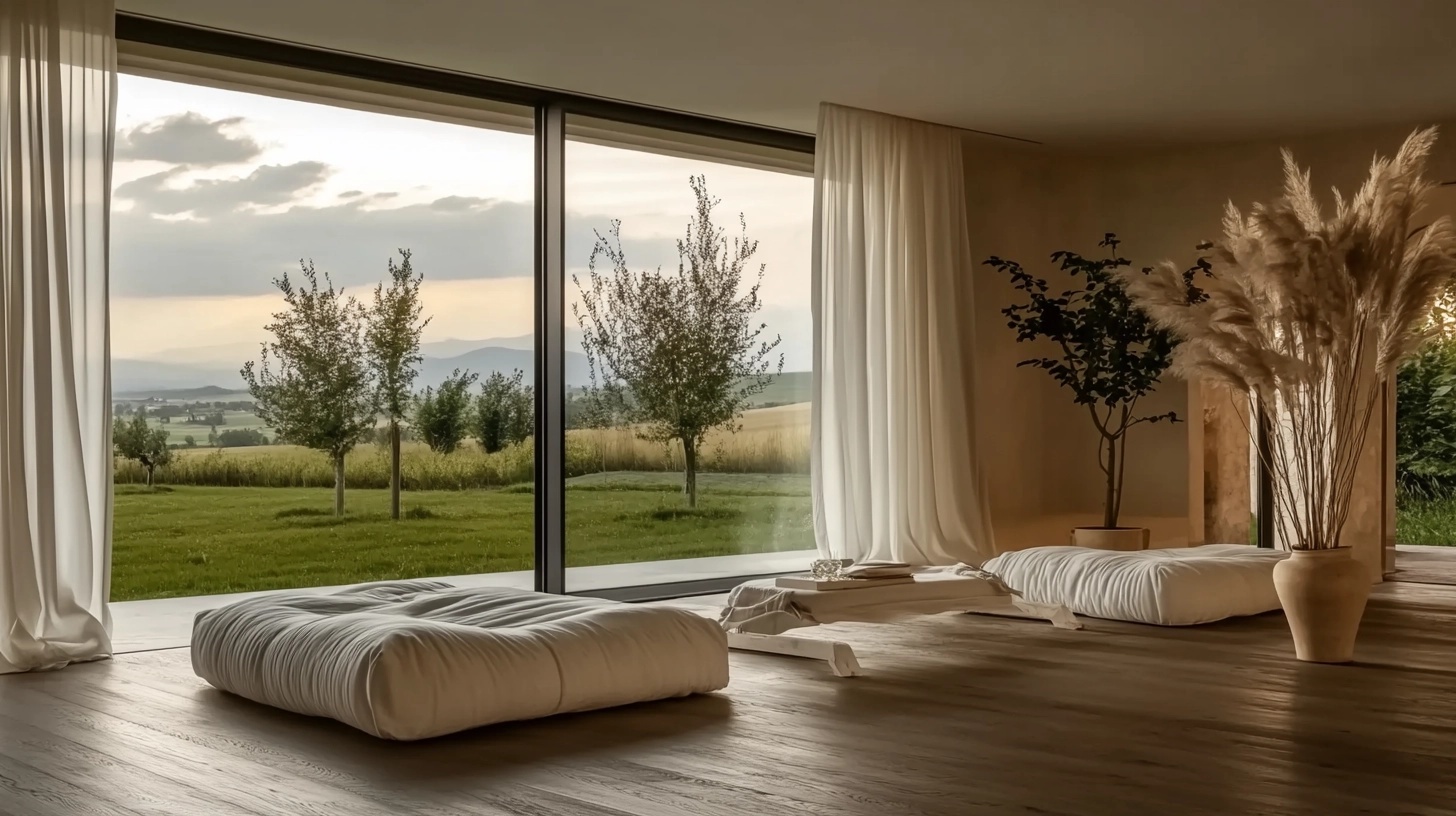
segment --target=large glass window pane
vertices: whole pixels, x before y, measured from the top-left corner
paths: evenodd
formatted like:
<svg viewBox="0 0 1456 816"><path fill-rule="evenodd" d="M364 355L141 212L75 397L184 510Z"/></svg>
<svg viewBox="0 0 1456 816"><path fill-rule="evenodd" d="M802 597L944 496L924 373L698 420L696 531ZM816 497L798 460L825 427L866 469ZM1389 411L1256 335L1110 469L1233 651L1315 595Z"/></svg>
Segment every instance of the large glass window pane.
<svg viewBox="0 0 1456 816"><path fill-rule="evenodd" d="M117 450L113 600L341 584L392 578L474 575L466 581L530 586L533 550L531 396L533 349L533 142L528 109L513 127L461 124L436 97L429 118L391 114L388 98L352 107L125 74L120 80L112 239L112 341ZM395 270L408 261L404 290L418 278L418 319L404 306L402 326L419 328L417 351L404 346L403 367L415 373L376 405L381 359L400 356L397 343L371 346L369 326L377 326L376 287L387 300ZM391 519L391 412L400 428L401 519ZM336 515L334 450L343 450L343 516ZM297 295L290 306L278 284L285 274ZM315 270L322 297L312 300L307 270ZM257 386L251 389L241 370L251 361Z"/></svg>
<svg viewBox="0 0 1456 816"><path fill-rule="evenodd" d="M813 545L808 467L812 323L810 308L812 189L807 157L584 119L569 119L565 166L567 303L566 555L568 592L803 569Z"/></svg>

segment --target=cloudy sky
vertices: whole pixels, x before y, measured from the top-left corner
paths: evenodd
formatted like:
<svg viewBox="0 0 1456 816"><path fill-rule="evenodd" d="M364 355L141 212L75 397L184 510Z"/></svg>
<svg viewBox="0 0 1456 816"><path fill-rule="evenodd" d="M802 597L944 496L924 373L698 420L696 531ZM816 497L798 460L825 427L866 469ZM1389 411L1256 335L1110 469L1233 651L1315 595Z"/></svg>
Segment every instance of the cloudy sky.
<svg viewBox="0 0 1456 816"><path fill-rule="evenodd" d="M532 138L522 135L123 75L120 81L112 240L113 355L118 358L238 365L238 355L264 338L262 327L281 302L270 281L306 257L356 295L364 296L385 274L386 259L399 247L408 247L425 279L426 342L520 336L532 331ZM762 291L769 330L783 335L787 371L808 369L812 180L802 177L571 142L567 151L568 267L584 270L592 245L592 232L619 218L629 262L633 267L676 266L674 240L684 231L693 203L687 177L706 173L710 191L721 200L720 221L731 227L742 212L768 271Z"/></svg>

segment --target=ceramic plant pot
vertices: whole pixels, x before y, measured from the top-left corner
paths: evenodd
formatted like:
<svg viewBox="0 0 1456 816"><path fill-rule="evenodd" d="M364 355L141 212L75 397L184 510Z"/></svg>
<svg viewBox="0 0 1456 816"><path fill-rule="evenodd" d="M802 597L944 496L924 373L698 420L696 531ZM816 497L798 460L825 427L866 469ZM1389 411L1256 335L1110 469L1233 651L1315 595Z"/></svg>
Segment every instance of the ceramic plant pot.
<svg viewBox="0 0 1456 816"><path fill-rule="evenodd" d="M1356 638L1371 587L1370 577L1362 564L1351 557L1351 547L1317 550L1297 550L1275 566L1273 574L1275 586L1293 636L1297 658L1302 661L1322 663L1344 663L1353 660Z"/></svg>

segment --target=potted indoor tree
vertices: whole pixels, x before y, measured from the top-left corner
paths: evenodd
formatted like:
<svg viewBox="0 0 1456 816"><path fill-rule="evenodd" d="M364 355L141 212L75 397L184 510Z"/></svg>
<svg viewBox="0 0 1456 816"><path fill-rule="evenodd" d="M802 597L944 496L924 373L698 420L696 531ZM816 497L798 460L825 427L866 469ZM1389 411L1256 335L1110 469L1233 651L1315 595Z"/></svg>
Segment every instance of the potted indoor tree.
<svg viewBox="0 0 1456 816"><path fill-rule="evenodd" d="M1149 534L1146 528L1120 526L1128 433L1139 424L1180 421L1176 413L1138 414L1138 401L1152 391L1170 364L1176 341L1173 333L1154 324L1129 298L1120 272L1131 263L1118 255L1119 239L1109 232L1098 244L1109 257L1091 260L1071 251L1057 251L1050 256L1067 278L1054 289L1048 281L1025 270L1019 263L994 256L983 263L1005 273L1025 300L1001 310L1020 342L1038 342L1051 353L1024 360L1017 365L1040 368L1073 394L1074 403L1084 408L1099 437L1099 466L1105 478L1102 525L1073 528L1072 541L1079 546L1120 550L1146 549ZM1200 258L1193 267L1178 274L1178 285L1186 302L1203 297L1194 279L1208 269L1207 261Z"/></svg>
<svg viewBox="0 0 1456 816"><path fill-rule="evenodd" d="M1413 219L1433 185L1422 176L1435 136L1434 128L1413 132L1393 159L1377 158L1363 187L1348 201L1336 193L1333 214L1323 213L1310 188L1309 177L1285 152L1285 196L1269 204L1256 204L1246 216L1231 205L1224 220L1224 236L1213 249L1214 268L1203 301L1191 305L1182 296L1182 279L1175 267L1124 278L1133 300L1183 340L1174 353L1174 370L1254 395L1270 426L1269 443L1260 453L1272 478L1272 491L1284 544L1293 554L1275 567L1274 580L1301 661L1349 662L1374 574L1354 559L1342 534L1350 510L1356 470L1385 384L1426 339L1429 313L1456 270L1456 233L1445 217L1416 230Z"/></svg>

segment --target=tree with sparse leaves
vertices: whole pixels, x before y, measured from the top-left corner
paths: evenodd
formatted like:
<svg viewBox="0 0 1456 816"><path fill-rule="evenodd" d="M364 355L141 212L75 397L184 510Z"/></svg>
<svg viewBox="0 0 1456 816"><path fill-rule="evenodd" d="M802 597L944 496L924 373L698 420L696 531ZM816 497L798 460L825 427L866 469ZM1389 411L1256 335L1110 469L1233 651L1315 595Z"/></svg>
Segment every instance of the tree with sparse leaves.
<svg viewBox="0 0 1456 816"><path fill-rule="evenodd" d="M311 261L301 262L302 284L297 286L286 273L274 282L284 296L286 308L273 315L273 322L265 327L273 338L262 344L260 360L246 362L241 373L256 404L256 414L286 442L325 452L330 459L335 473L335 515L344 514L345 455L373 431L378 396L364 336L367 317L365 308L324 275L322 285Z"/></svg>
<svg viewBox="0 0 1456 816"><path fill-rule="evenodd" d="M517 369L508 377L498 370L486 378L476 399L472 431L486 453L496 453L509 445L522 443L532 435L534 423L534 387L523 385L523 372Z"/></svg>
<svg viewBox="0 0 1456 816"><path fill-rule="evenodd" d="M1131 301L1117 270L1132 263L1116 254L1120 241L1109 232L1097 246L1105 248L1111 257L1093 260L1069 251L1054 252L1050 259L1070 278L1061 294L1053 294L1049 282L1024 270L1017 262L993 257L983 262L1007 275L1016 289L1025 294L1026 301L1002 309L1019 342L1048 341L1056 353L1024 360L1017 365L1044 369L1057 382L1073 392L1074 403L1085 406L1100 438L1099 465L1105 476L1104 528L1117 528L1122 500L1128 432L1138 424L1181 421L1175 412L1139 416L1136 411L1138 401L1153 390L1171 363L1177 337L1158 326ZM1212 266L1202 258L1182 274L1190 302L1197 302L1205 297L1194 281L1199 274L1207 274Z"/></svg>
<svg viewBox="0 0 1456 816"><path fill-rule="evenodd" d="M138 462L145 471L146 487L154 486L155 469L170 463L173 454L167 443L168 431L158 428L151 428L147 422L145 409L140 407L128 422L117 416L113 423L113 442L116 454Z"/></svg>
<svg viewBox="0 0 1456 816"><path fill-rule="evenodd" d="M365 335L378 392L379 409L387 421L391 461L391 518L400 519L401 461L400 426L407 418L413 404L413 384L423 359L419 351L421 336L430 319L422 319L420 290L424 276L413 272L410 249L399 249L401 260L397 265L392 257L388 261L389 287L381 283L376 287Z"/></svg>
<svg viewBox="0 0 1456 816"><path fill-rule="evenodd" d="M477 380L477 375L456 369L436 390L428 386L416 401L413 423L416 433L434 452L447 454L455 452L470 433L470 410L473 405L469 387Z"/></svg>
<svg viewBox="0 0 1456 816"><path fill-rule="evenodd" d="M620 222L613 222L607 235L597 234L586 282L573 275L581 300L572 309L584 333L583 342L592 381L587 397L610 405L611 415L634 427L641 439L680 443L685 457L684 492L690 507L696 507L698 456L707 434L717 428L737 432L739 419L753 396L763 391L783 367L783 355L775 352L781 338L764 339L767 326L756 318L762 304L759 293L766 266L751 267L759 242L748 239L745 218L739 215L740 232L730 240L725 230L713 223L713 210L720 202L710 196L703 175L689 178L696 205L684 238L677 242L679 265L676 272L630 270L620 239Z"/></svg>

